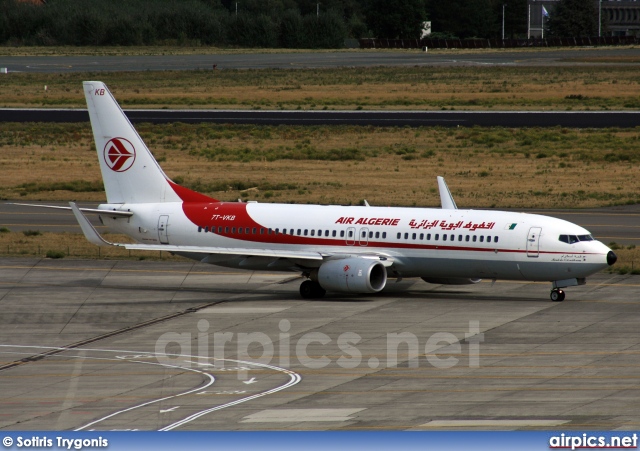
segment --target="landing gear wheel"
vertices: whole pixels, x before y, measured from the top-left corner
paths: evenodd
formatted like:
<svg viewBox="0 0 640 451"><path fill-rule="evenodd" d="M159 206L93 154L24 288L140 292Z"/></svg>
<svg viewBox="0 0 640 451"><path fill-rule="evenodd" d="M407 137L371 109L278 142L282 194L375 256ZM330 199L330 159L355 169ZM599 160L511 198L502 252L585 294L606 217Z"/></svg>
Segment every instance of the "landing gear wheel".
<svg viewBox="0 0 640 451"><path fill-rule="evenodd" d="M310 280L306 280L301 284L300 288L300 292L301 296L305 299L311 299L322 298L326 294L326 290L325 290L316 282Z"/></svg>
<svg viewBox="0 0 640 451"><path fill-rule="evenodd" d="M562 302L565 298L565 293L563 290L559 289L556 288L551 291L550 296L551 300L554 302Z"/></svg>

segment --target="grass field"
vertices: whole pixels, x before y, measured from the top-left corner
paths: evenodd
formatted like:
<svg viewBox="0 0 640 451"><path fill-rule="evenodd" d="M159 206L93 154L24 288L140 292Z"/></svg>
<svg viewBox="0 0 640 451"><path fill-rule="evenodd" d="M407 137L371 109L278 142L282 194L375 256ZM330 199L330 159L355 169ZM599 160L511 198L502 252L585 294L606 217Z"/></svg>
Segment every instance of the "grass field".
<svg viewBox="0 0 640 451"><path fill-rule="evenodd" d="M445 176L460 207L541 208L577 208L640 203L640 129L603 129L581 130L560 128L542 129L473 128L469 129L303 126L244 126L168 124L164 125L141 124L138 129L168 175L179 183L222 200L246 199L273 202L356 204L365 199L377 205L433 206L439 204L435 176ZM7 199L38 200L104 200L96 152L93 148L91 130L88 124L26 124L0 123L0 197Z"/></svg>
<svg viewBox="0 0 640 451"><path fill-rule="evenodd" d="M81 83L89 78L105 81L124 108L223 108L246 109L381 109L444 110L615 110L636 109L640 107L640 73L637 67L620 64L565 67L448 67L442 66L309 69L217 70L103 73L29 74L13 73L3 77L0 86L0 107L69 107L86 108Z"/></svg>

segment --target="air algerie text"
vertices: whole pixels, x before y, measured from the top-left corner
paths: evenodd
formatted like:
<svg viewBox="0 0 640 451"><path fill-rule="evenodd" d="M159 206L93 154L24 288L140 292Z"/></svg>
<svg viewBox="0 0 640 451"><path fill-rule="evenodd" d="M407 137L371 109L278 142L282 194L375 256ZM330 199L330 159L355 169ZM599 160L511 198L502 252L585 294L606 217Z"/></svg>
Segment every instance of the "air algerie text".
<svg viewBox="0 0 640 451"><path fill-rule="evenodd" d="M353 217L341 217L334 223L339 224L351 224L355 225L358 224L364 225L387 226L397 226L401 220L398 218L358 218L357 220Z"/></svg>

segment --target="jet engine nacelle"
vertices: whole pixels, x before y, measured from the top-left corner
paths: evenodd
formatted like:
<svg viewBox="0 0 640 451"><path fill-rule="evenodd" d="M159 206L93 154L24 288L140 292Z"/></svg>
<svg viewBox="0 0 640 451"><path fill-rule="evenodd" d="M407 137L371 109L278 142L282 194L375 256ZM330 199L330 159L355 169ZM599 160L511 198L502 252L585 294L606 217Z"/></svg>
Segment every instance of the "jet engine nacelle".
<svg viewBox="0 0 640 451"><path fill-rule="evenodd" d="M437 278L421 277L425 282L433 284L454 285L461 285L474 284L478 283L483 279L476 279L454 278Z"/></svg>
<svg viewBox="0 0 640 451"><path fill-rule="evenodd" d="M329 261L322 264L313 278L317 278L317 281L326 291L360 293L372 293L379 292L385 287L387 279L387 274L386 269L380 261L356 257Z"/></svg>

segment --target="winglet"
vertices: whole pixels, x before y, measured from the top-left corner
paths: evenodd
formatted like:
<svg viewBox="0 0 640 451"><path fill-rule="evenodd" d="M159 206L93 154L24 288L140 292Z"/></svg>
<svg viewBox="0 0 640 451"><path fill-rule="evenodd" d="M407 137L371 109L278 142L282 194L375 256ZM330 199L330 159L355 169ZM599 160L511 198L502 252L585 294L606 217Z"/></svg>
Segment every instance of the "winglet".
<svg viewBox="0 0 640 451"><path fill-rule="evenodd" d="M99 246L112 246L116 244L104 240L89 221L80 210L77 206L75 202L68 202L87 240L92 243Z"/></svg>
<svg viewBox="0 0 640 451"><path fill-rule="evenodd" d="M447 185L443 177L439 176L437 178L438 185L441 201L441 209L457 209L457 206Z"/></svg>

